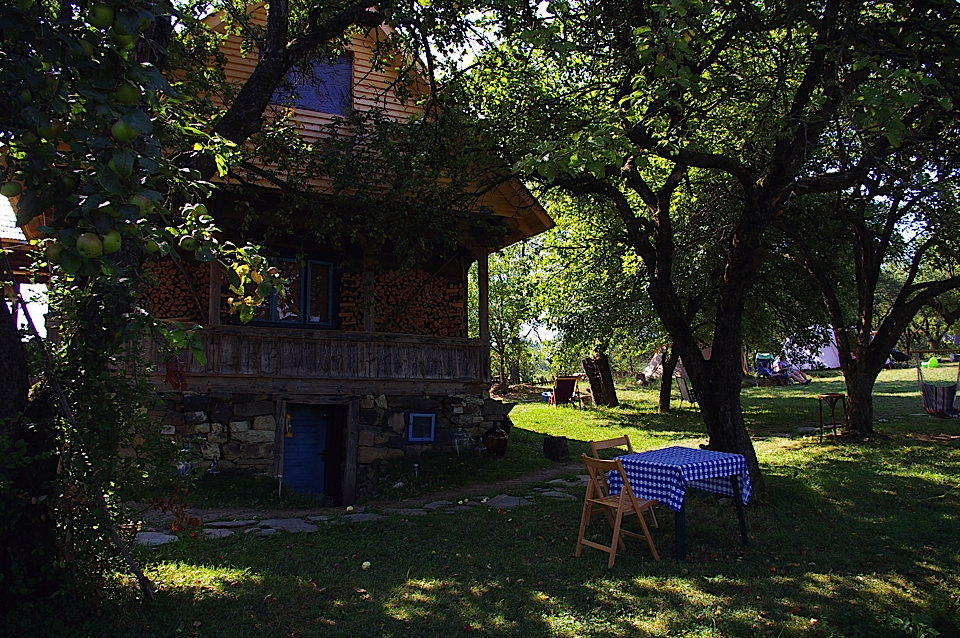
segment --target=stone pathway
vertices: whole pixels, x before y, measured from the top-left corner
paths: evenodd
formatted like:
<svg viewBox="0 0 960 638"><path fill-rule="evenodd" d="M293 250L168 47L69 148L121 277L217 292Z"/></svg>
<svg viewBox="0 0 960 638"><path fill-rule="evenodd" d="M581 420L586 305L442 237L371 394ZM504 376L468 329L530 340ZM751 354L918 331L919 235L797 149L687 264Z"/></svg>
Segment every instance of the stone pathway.
<svg viewBox="0 0 960 638"><path fill-rule="evenodd" d="M379 520L391 515L399 516L405 519L437 512L449 514L481 507L503 510L531 505L539 499L549 499L575 501L581 498L567 490L586 486L588 475L578 475L573 480L556 479L545 482L551 487L533 487L523 496L514 496L502 493L493 497L479 496L454 500L436 500L413 507L372 506L368 507L348 507L334 514L306 515L300 517L270 518L261 519L257 517L223 520L212 520L203 524L202 533L209 538L222 538L238 533L267 536L279 533L315 533L321 524L352 524ZM138 533L135 540L136 544L156 546L179 540L176 535L146 530Z"/></svg>

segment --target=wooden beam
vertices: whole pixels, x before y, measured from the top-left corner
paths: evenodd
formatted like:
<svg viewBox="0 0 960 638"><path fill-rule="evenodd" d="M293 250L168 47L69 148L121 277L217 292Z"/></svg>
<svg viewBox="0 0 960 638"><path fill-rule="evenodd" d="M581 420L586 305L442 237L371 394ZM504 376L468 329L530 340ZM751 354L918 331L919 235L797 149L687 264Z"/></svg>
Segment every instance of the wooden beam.
<svg viewBox="0 0 960 638"><path fill-rule="evenodd" d="M283 399L276 400L275 421L275 435L274 458L275 475L279 476L282 483L283 467L283 460L287 413L287 401Z"/></svg>
<svg viewBox="0 0 960 638"><path fill-rule="evenodd" d="M209 298L207 314L208 325L215 326L220 324L220 303L221 287L220 283L221 271L220 263L215 259L210 262Z"/></svg>
<svg viewBox="0 0 960 638"><path fill-rule="evenodd" d="M374 332L376 328L375 323L376 316L375 315L376 299L375 294L375 279L376 275L375 268L375 262L373 252L363 237L361 237L360 242L363 252L362 280L363 290L363 326L365 332Z"/></svg>
<svg viewBox="0 0 960 638"><path fill-rule="evenodd" d="M484 250L478 255L478 280L479 300L478 304L479 334L481 349L481 368L480 373L484 381L490 381L490 339L489 316L489 266L488 253Z"/></svg>
<svg viewBox="0 0 960 638"><path fill-rule="evenodd" d="M189 391L199 393L217 393L221 392L263 394L290 396L310 395L338 397L368 394L403 395L451 395L463 393L470 394L478 393L488 385L481 379L447 380L408 380L344 379L311 379L272 375L257 376L247 375L207 375L187 374ZM152 379L157 392L172 392L172 388L164 383L164 374L153 374ZM329 401L337 404L341 401Z"/></svg>
<svg viewBox="0 0 960 638"><path fill-rule="evenodd" d="M355 399L348 402L347 417L346 446L344 464L344 473L342 485L342 497L344 505L353 505L356 499L357 460L359 433L359 415L360 411L359 400Z"/></svg>

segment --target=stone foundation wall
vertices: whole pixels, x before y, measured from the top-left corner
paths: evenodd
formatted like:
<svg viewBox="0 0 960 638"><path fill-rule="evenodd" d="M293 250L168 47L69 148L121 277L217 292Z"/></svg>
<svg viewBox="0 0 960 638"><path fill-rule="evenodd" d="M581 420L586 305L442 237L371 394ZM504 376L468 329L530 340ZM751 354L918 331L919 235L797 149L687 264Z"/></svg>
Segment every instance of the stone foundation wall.
<svg viewBox="0 0 960 638"><path fill-rule="evenodd" d="M372 493L389 462L405 457L413 457L431 453L453 453L454 433L461 427L471 436L478 436L496 426L505 427L508 409L500 401L492 399L485 390L481 396L462 394L447 396L363 396L360 401L357 484L357 495ZM407 416L410 411L436 413L436 441L429 443L411 443L406 440Z"/></svg>
<svg viewBox="0 0 960 638"><path fill-rule="evenodd" d="M453 453L454 434L461 426L471 436L478 436L496 426L508 428L506 406L483 391L481 395L459 394L448 396L409 396L363 395L360 399L356 487L358 497L373 491L390 462L405 457L413 457L431 453ZM162 433L191 444L202 455L204 469L215 459L220 470L245 469L274 473L277 401L268 395L224 394L200 394L188 392L169 392L163 394L164 405L150 414L162 424ZM407 442L407 415L410 411L436 413L435 441L427 443Z"/></svg>
<svg viewBox="0 0 960 638"><path fill-rule="evenodd" d="M265 395L259 396L228 394L199 394L187 392L171 392L163 394L164 408L150 413L162 423L162 433L198 447L206 468L215 459L220 470L250 469L262 472L273 472L276 423L276 402Z"/></svg>

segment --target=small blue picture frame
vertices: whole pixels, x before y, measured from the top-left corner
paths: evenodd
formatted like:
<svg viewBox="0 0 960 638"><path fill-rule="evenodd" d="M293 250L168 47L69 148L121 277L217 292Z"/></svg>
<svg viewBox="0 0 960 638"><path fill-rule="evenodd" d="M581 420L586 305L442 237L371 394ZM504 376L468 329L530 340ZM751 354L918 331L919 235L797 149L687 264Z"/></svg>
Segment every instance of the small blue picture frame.
<svg viewBox="0 0 960 638"><path fill-rule="evenodd" d="M409 412L407 416L407 441L411 443L430 443L435 441L436 427L436 413L414 412Z"/></svg>

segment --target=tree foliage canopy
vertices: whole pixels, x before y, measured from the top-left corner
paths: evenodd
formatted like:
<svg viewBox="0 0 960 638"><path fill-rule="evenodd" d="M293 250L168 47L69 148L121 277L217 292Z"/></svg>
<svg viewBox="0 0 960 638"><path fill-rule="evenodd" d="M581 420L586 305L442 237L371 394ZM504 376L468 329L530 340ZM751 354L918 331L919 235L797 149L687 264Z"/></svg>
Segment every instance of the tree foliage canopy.
<svg viewBox="0 0 960 638"><path fill-rule="evenodd" d="M575 194L604 198L620 215L629 244L643 262L654 307L679 350L698 394L713 447L753 455L739 409L739 365L744 306L764 264L771 256L770 230L779 216L790 218L793 199L819 194L838 194L863 187L892 162L915 155L955 161L958 34L958 6L953 2L910 3L833 1L773 3L682 0L675 2L550 3L546 16L486 55L487 64L476 72L471 101L491 125L502 125L505 155L528 177ZM709 305L713 351L709 362L700 356L695 327L701 309ZM680 250L697 219L709 233L692 233L710 259L695 260ZM702 267L696 277L705 295L685 295L689 263Z"/></svg>

